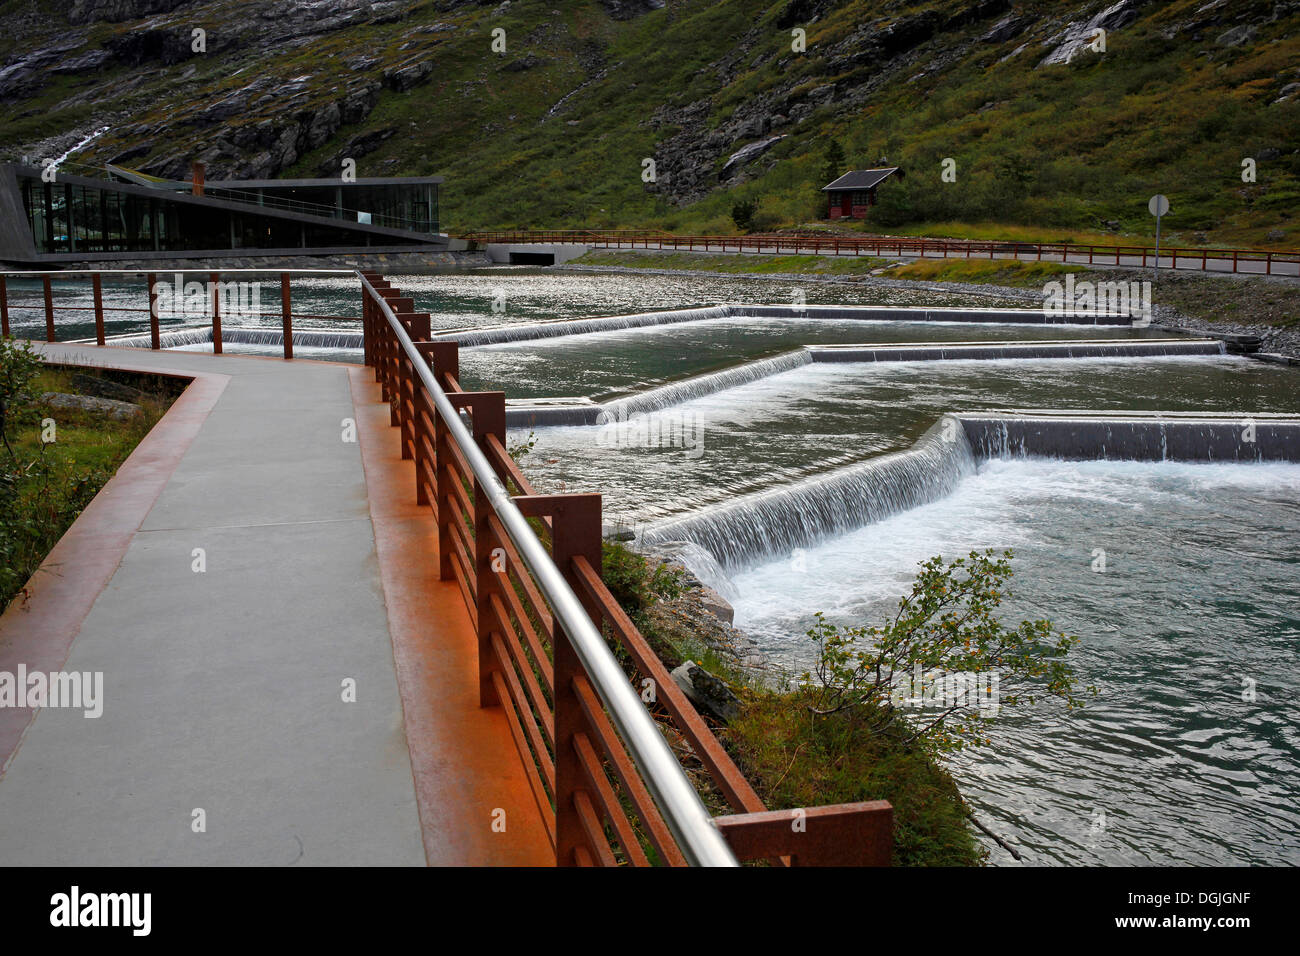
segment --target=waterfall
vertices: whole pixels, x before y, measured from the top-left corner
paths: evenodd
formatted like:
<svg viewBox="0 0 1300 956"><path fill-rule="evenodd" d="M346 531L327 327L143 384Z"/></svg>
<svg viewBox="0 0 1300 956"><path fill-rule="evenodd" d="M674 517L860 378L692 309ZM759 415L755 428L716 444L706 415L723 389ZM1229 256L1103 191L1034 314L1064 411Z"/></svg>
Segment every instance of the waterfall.
<svg viewBox="0 0 1300 956"><path fill-rule="evenodd" d="M816 362L893 362L947 360L1065 359L1197 356L1213 356L1225 354L1224 344L1217 340L1179 338L1117 341L1111 340L1068 340L1064 341L963 343L909 343L874 345L809 346L812 360Z"/></svg>
<svg viewBox="0 0 1300 956"><path fill-rule="evenodd" d="M295 346L335 349L363 349L363 333L359 330L294 329L291 337ZM223 327L223 343L269 346L283 346L283 329L267 327Z"/></svg>
<svg viewBox="0 0 1300 956"><path fill-rule="evenodd" d="M906 451L885 455L788 486L751 495L678 518L656 523L642 533L643 542L689 541L709 551L722 567L731 570L753 561L790 553L793 549L807 547L831 535L852 530L895 513L939 499L953 490L962 478L975 472L976 460L958 419L947 415Z"/></svg>
<svg viewBox="0 0 1300 956"><path fill-rule="evenodd" d="M210 326L199 326L160 330L159 339L161 349L179 348L190 345L212 342L212 331ZM149 333L113 336L106 339L106 344L113 346L148 349L152 347L151 337Z"/></svg>
<svg viewBox="0 0 1300 956"><path fill-rule="evenodd" d="M659 410L703 396L756 381L810 364L813 360L809 350L801 348L769 358L674 382L602 404L602 416L607 420L621 420L628 415Z"/></svg>
<svg viewBox="0 0 1300 956"><path fill-rule="evenodd" d="M803 306L742 304L730 306L731 314L737 316L902 322L1028 324L1131 325L1131 316L1115 313L1072 312L1048 313L1041 308L1021 309L999 308L932 308L897 306L807 305Z"/></svg>
<svg viewBox="0 0 1300 956"><path fill-rule="evenodd" d="M360 350L364 347L360 330L337 330L297 329L293 331L294 346ZM283 347L283 332L281 328L238 326L227 326L222 329L223 344L236 344ZM213 342L212 326L199 326L161 330L159 336L162 350ZM149 333L113 337L107 341L110 345L149 349L152 345Z"/></svg>
<svg viewBox="0 0 1300 956"><path fill-rule="evenodd" d="M433 337L440 340L454 340L464 347L516 342L675 323L728 318L731 312L728 306L711 307L567 320L559 320L441 333Z"/></svg>
<svg viewBox="0 0 1300 956"><path fill-rule="evenodd" d="M1300 421L1293 416L1248 413L1230 414L1152 413L1148 415L987 414L975 413L958 415L976 458L1048 457L1072 460L1125 460L1202 462L1242 462L1275 461L1300 462Z"/></svg>

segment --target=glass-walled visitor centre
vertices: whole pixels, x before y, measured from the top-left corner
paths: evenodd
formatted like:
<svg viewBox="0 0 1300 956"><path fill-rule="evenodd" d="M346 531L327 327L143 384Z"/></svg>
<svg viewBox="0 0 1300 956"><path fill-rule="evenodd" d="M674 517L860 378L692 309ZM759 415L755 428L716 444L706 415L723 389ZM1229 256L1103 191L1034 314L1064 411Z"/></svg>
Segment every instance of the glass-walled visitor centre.
<svg viewBox="0 0 1300 956"><path fill-rule="evenodd" d="M347 181L322 179L186 182L160 180L109 167L118 178L99 179L56 172L51 176L34 167L8 163L0 167L0 259L16 262L129 259L242 252L256 254L305 254L353 249L374 252L446 249L447 237L438 232L438 193L442 177L362 179Z"/></svg>

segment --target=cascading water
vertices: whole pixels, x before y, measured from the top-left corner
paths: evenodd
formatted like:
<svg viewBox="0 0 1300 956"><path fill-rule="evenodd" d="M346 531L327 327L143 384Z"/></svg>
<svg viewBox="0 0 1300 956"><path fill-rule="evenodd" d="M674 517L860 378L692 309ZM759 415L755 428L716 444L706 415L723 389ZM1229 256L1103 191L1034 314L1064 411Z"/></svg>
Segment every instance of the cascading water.
<svg viewBox="0 0 1300 956"><path fill-rule="evenodd" d="M975 472L976 461L959 421L947 415L906 451L886 455L789 486L749 496L687 516L653 524L642 533L642 542L689 541L709 551L724 569L733 569L762 558L776 556L939 498L951 492L962 478Z"/></svg>
<svg viewBox="0 0 1300 956"><path fill-rule="evenodd" d="M293 341L296 346L332 349L363 349L363 335L361 331L294 329ZM227 326L222 329L223 344L263 346L283 346L283 333L282 329L240 326ZM162 330L159 337L161 349L174 349L213 342L212 326ZM111 345L147 349L152 347L150 334L136 334L112 338Z"/></svg>
<svg viewBox="0 0 1300 956"><path fill-rule="evenodd" d="M160 348L167 349L212 342L212 331L210 326L195 327L163 330L159 336ZM151 337L148 333L112 337L108 342L111 346L149 349L153 346Z"/></svg>
<svg viewBox="0 0 1300 956"><path fill-rule="evenodd" d="M1122 341L1066 341L915 344L810 346L812 360L819 362L892 362L954 360L1071 359L1092 358L1136 358L1225 355L1224 343L1217 340L1184 339Z"/></svg>
<svg viewBox="0 0 1300 956"><path fill-rule="evenodd" d="M620 399L602 403L603 413L606 419L619 419L627 415L657 410L798 368L811 363L813 359L808 349L799 349L772 357L658 387Z"/></svg>
<svg viewBox="0 0 1300 956"><path fill-rule="evenodd" d="M506 343L683 322L701 321L727 318L731 313L727 305L705 308L665 311L548 322L532 323L439 334L434 338L454 340L464 347Z"/></svg>

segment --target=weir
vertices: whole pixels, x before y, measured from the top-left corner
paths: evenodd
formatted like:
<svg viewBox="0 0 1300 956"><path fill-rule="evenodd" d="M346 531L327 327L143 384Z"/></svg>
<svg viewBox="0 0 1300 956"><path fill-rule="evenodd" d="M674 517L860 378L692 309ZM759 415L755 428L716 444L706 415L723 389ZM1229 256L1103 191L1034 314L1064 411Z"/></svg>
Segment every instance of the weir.
<svg viewBox="0 0 1300 956"><path fill-rule="evenodd" d="M361 350L363 346L362 331L293 329L293 342L295 346ZM236 326L222 326L222 340L226 344L282 347L284 340L283 332L280 328ZM162 350L213 342L212 326L202 326L160 331L159 339ZM150 334L146 333L112 337L105 343L116 346L148 349L152 347Z"/></svg>
<svg viewBox="0 0 1300 956"><path fill-rule="evenodd" d="M1282 415L1159 413L1157 417L1143 413L1115 413L1099 416L1068 412L1012 412L991 414L962 414L958 417L977 458L1046 457L1070 460L1117 460L1207 462L1300 462L1300 418Z"/></svg>
<svg viewBox="0 0 1300 956"><path fill-rule="evenodd" d="M1218 340L1180 338L1176 339L1149 339L1122 341L1104 340L1083 340L1020 342L907 343L881 345L839 345L811 347L812 360L818 362L894 362L944 360L985 360L1213 356L1227 354L1224 344Z"/></svg>
<svg viewBox="0 0 1300 956"><path fill-rule="evenodd" d="M1004 457L1044 457L1071 460L1124 460L1198 462L1300 462L1300 417L1289 415L1124 412L1102 414L1056 411L1011 411L988 413L958 413L945 416L906 451L889 454L784 487L742 497L731 502L651 525L639 537L645 545L684 540L705 549L728 572L747 564L784 555L905 510L932 502L953 491L961 479L974 473L980 461Z"/></svg>
<svg viewBox="0 0 1300 956"><path fill-rule="evenodd" d="M800 306L740 304L726 304L708 307L581 319L560 320L464 331L449 331L436 334L435 338L453 339L463 346L487 345L667 324L734 318L786 318L815 320L940 323L968 322L1002 324L1067 325L1131 325L1132 317L1120 314L1081 312L1063 312L1049 315L1042 309L931 309L919 307L875 306Z"/></svg>
<svg viewBox="0 0 1300 956"><path fill-rule="evenodd" d="M675 323L724 319L732 314L728 305L702 308L540 322L502 326L481 329L445 331L434 334L434 340L452 340L465 347L516 342Z"/></svg>
<svg viewBox="0 0 1300 956"><path fill-rule="evenodd" d="M1108 340L1071 340L1024 342L906 343L879 345L806 346L779 355L662 385L625 397L599 403L588 400L558 399L512 403L507 407L507 424L511 427L580 426L625 420L627 416L652 412L818 362L853 363L980 360L1120 358L1215 356L1226 354L1224 344L1218 340L1178 338L1174 339Z"/></svg>
<svg viewBox="0 0 1300 956"><path fill-rule="evenodd" d="M738 318L783 318L842 321L944 323L967 322L1012 324L1131 325L1131 316L1108 313L1074 312L1047 313L1041 309L938 309L886 306L819 306L724 304L713 306L610 316L544 321L466 330L453 329L435 332L431 339L454 341L463 347L513 343L661 325ZM293 342L301 346L338 349L362 349L362 332L347 330L293 330ZM283 330L273 327L223 326L223 342L261 346L284 346ZM212 342L211 326L198 326L160 332L160 347L166 349ZM110 340L116 346L152 348L149 334L121 335ZM591 424L586 421L563 421L567 424Z"/></svg>
<svg viewBox="0 0 1300 956"><path fill-rule="evenodd" d="M885 455L781 488L750 495L722 505L653 525L640 535L644 544L686 540L708 550L723 567L731 570L753 559L790 553L793 548L808 547L827 536L849 530L939 498L951 492L962 478L975 472L976 460L965 433L955 419L947 417L928 430L909 450Z"/></svg>

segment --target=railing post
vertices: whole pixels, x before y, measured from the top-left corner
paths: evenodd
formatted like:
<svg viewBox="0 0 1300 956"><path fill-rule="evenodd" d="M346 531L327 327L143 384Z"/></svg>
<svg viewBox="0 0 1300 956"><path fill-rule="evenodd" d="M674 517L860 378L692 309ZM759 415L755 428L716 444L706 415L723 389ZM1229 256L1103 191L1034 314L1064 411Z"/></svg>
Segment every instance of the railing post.
<svg viewBox="0 0 1300 956"><path fill-rule="evenodd" d="M554 711L556 843L557 866L575 865L575 850L584 845L582 826L574 802L575 793L582 789L582 771L574 746L575 735L586 731L581 706L573 686L575 677L582 672L582 666L558 619L554 627L553 656L553 701ZM602 568L601 533L601 496L597 494L520 496L514 500L524 515L535 517L549 515L552 519L552 556L555 563L581 600L589 616L599 622L601 612L592 606L573 569L574 558L583 555L594 569Z"/></svg>
<svg viewBox="0 0 1300 956"><path fill-rule="evenodd" d="M148 295L150 319L151 350L160 350L160 342L158 297L156 287L156 274L151 272L146 275L148 286Z"/></svg>
<svg viewBox="0 0 1300 956"><path fill-rule="evenodd" d="M212 299L212 332L213 354L222 354L223 350L220 307L220 284L219 273L213 271L209 277Z"/></svg>
<svg viewBox="0 0 1300 956"><path fill-rule="evenodd" d="M10 334L10 328L7 295L7 287L5 277L0 274L0 336L8 337Z"/></svg>
<svg viewBox="0 0 1300 956"><path fill-rule="evenodd" d="M42 275L44 299L46 326L46 342L56 342L54 314L52 295L51 279L48 274Z"/></svg>
<svg viewBox="0 0 1300 956"><path fill-rule="evenodd" d="M452 519L450 502L453 494L450 483L456 479L451 470L450 436L445 421L435 410L434 460L439 562L439 580L451 580L454 573L451 563L452 533L450 529ZM458 342L433 342L429 356L435 379L439 386L446 389L449 377L455 379L459 377L458 360Z"/></svg>
<svg viewBox="0 0 1300 956"><path fill-rule="evenodd" d="M418 409L415 399L417 390L415 369L406 353L398 353L399 377L398 402L398 415L402 445L402 459L416 458L416 420ZM413 344L427 342L430 335L430 314L404 312L395 314L412 340Z"/></svg>
<svg viewBox="0 0 1300 956"><path fill-rule="evenodd" d="M281 272L281 303L284 359L288 360L293 358L290 280L288 272Z"/></svg>
<svg viewBox="0 0 1300 956"><path fill-rule="evenodd" d="M105 334L103 306L101 273L95 272L92 276L92 285L93 301L97 346L105 346Z"/></svg>
<svg viewBox="0 0 1300 956"><path fill-rule="evenodd" d="M399 426L401 422L401 413L399 406L401 399L401 387L400 374L403 356L395 335L390 330L386 337L384 390L384 398L390 403L390 426ZM392 290L392 294L385 294L386 302L396 318L412 310L414 301L408 297L402 297L397 290ZM409 457L403 448L403 458Z"/></svg>
<svg viewBox="0 0 1300 956"><path fill-rule="evenodd" d="M500 546L490 528L489 518L493 510L486 491L475 476L473 480L475 589L479 669L479 697L482 708L502 704L492 682L494 651L491 639L495 618L491 603L491 595L502 583L494 564L499 568L502 564L494 559L494 553ZM454 393L457 403L470 406L473 437L481 450L488 455L488 439L493 436L505 443L505 392L485 392L481 393Z"/></svg>
<svg viewBox="0 0 1300 956"><path fill-rule="evenodd" d="M371 296L363 283L362 290L363 354L363 364L373 367L375 360L374 341L376 334L375 320L377 311ZM385 285L382 274L375 272L361 272L362 277L375 289L376 295L381 284Z"/></svg>

